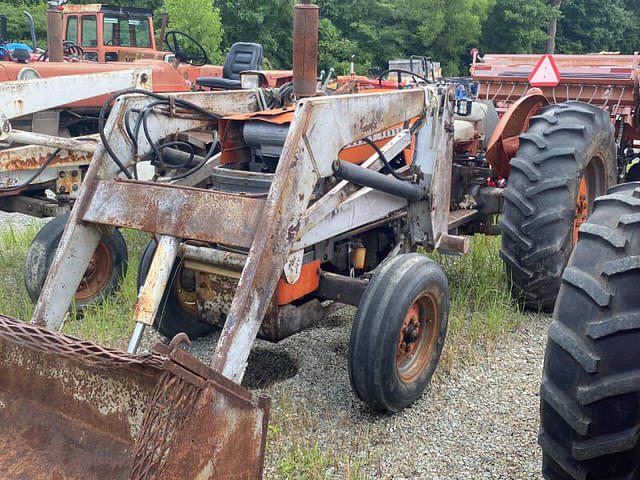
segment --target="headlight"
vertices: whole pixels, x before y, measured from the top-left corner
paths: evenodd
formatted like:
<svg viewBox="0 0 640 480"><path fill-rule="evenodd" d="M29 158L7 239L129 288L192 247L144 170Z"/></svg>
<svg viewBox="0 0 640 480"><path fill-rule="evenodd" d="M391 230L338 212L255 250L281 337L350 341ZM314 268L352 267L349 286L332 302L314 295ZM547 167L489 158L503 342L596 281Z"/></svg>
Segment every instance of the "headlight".
<svg viewBox="0 0 640 480"><path fill-rule="evenodd" d="M17 76L17 80L30 80L37 79L41 78L39 73L34 69L32 68L26 67L24 68L23 68L19 71Z"/></svg>
<svg viewBox="0 0 640 480"><path fill-rule="evenodd" d="M256 74L246 74L241 76L241 89L254 89L259 88L260 84L260 76Z"/></svg>

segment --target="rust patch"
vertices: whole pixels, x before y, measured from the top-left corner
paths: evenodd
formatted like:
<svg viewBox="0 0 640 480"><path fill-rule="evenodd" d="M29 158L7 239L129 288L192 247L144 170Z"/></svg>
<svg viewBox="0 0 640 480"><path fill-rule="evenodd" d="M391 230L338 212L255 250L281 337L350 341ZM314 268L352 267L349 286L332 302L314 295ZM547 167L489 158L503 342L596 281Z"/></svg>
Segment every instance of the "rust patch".
<svg viewBox="0 0 640 480"><path fill-rule="evenodd" d="M216 478L261 479L270 404L267 396L255 400L249 391L230 381L178 348L159 345L149 355L130 355L56 333L40 327L0 316L0 420L4 432L0 439L0 478L8 480L28 479L107 479L112 480L185 479L212 480Z"/></svg>
<svg viewBox="0 0 640 480"><path fill-rule="evenodd" d="M10 172L26 170L34 170L40 168L55 150L51 148L38 146L30 146L0 150L0 172ZM85 152L69 151L61 151L58 155L49 165L50 167L59 166L67 166L71 165L75 166L88 165L92 158L93 154Z"/></svg>

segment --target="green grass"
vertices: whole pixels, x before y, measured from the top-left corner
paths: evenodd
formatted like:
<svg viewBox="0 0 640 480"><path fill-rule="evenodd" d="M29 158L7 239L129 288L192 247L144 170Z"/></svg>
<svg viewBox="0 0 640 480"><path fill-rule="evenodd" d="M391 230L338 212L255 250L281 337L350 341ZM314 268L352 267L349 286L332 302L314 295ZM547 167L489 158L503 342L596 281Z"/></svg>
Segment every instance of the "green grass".
<svg viewBox="0 0 640 480"><path fill-rule="evenodd" d="M503 263L499 255L500 237L494 236L476 235L472 240L470 253L463 256L449 256L433 254L432 258L442 265L448 276L451 297L447 341L442 361L448 372L457 363L461 363L478 348L491 349L495 342L507 333L520 326L526 318L518 304L513 301Z"/></svg>
<svg viewBox="0 0 640 480"><path fill-rule="evenodd" d="M73 308L64 321L63 333L84 339L89 339L110 347L125 349L134 327L133 319L133 310L137 296L136 281L137 269L140 255L149 237L138 231L122 230L128 246L129 256L127 273L123 281L118 295L111 296L100 306L88 308L81 315ZM27 251L33 238L43 223L34 220L27 228L19 229L10 228L0 234L0 270L5 288L0 290L0 313L27 321L31 318L34 306L26 291L23 278L23 268Z"/></svg>

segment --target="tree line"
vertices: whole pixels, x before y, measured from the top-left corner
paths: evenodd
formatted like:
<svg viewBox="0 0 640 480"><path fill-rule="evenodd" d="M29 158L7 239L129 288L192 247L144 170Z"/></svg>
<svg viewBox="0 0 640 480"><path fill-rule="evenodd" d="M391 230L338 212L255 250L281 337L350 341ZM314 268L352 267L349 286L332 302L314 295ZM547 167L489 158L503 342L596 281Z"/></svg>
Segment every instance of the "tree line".
<svg viewBox="0 0 640 480"><path fill-rule="evenodd" d="M353 54L358 72L364 73L375 67L384 68L390 59L407 58L411 55L426 55L441 63L446 75L465 75L471 60L470 49L476 47L483 53L542 53L549 51L574 54L608 52L632 53L640 48L640 3L636 0L368 0L315 0L320 8L319 41L319 68L327 70L333 66L338 74L346 74ZM169 12L169 27L190 33L202 42L213 61L221 62L230 45L238 40L262 43L272 68L291 68L293 0L142 0L124 1L114 0L110 3L153 9L158 33L162 11ZM46 37L45 18L46 0L20 0L16 1L0 1L0 13L7 15L9 38L16 40L29 40L28 25L21 10L29 10L35 19L37 36L43 44ZM88 3L73 0L69 3Z"/></svg>

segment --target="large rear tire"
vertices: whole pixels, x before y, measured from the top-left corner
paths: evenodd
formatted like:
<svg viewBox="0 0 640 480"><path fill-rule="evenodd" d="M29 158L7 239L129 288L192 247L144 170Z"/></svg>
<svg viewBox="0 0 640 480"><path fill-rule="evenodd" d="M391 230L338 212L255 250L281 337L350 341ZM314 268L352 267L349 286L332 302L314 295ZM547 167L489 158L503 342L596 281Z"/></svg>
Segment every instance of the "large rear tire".
<svg viewBox="0 0 640 480"><path fill-rule="evenodd" d="M640 334L640 296L637 291L640 280L640 183L617 185L607 195L596 200L593 213L579 231L579 239L564 274L547 343L541 390L541 423L539 441L543 451L543 472L546 479L633 479L640 474Z"/></svg>
<svg viewBox="0 0 640 480"><path fill-rule="evenodd" d="M117 291L123 278L126 274L128 263L128 253L126 241L118 229L114 233L102 235L99 243L74 297L76 308L78 312L91 305L98 305L109 295ZM69 213L56 217L39 230L32 241L26 256L24 271L25 286L32 301L37 302L69 217Z"/></svg>
<svg viewBox="0 0 640 480"><path fill-rule="evenodd" d="M414 253L399 255L384 262L377 270L362 297L353 323L349 346L348 361L348 372L352 387L359 398L376 410L392 412L400 411L420 397L429 383L437 365L446 336L448 318L449 294L446 275L438 264L423 255Z"/></svg>
<svg viewBox="0 0 640 480"><path fill-rule="evenodd" d="M514 296L529 308L552 310L560 286L561 275L567 263L577 236L577 230L591 212L594 199L606 192L607 188L616 182L616 151L613 128L608 113L600 108L580 102L569 102L547 107L531 119L528 131L520 136L520 146L515 157L511 161L508 183L504 193L505 200L501 223L502 235L501 253Z"/></svg>

